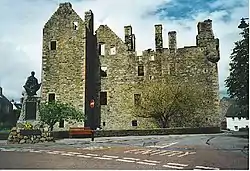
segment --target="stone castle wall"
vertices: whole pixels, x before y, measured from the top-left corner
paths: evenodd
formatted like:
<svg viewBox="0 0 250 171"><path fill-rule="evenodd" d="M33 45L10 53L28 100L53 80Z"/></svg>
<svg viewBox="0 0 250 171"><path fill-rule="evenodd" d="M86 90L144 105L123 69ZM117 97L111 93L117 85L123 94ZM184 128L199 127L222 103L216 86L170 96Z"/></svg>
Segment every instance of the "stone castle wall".
<svg viewBox="0 0 250 171"><path fill-rule="evenodd" d="M47 95L50 91L55 92L58 99L68 102L69 101L81 107L85 108L85 114L89 120L85 125L94 123L95 127L101 127L104 129L129 129L154 128L157 126L148 119L138 118L133 116L134 112L128 106L134 105L134 94L143 94L142 88L148 80L161 80L165 78L169 75L177 76L186 81L193 79L206 88L206 95L207 103L211 103L215 106L207 110L208 122L218 125L216 116L219 116L219 94L217 63L219 59L219 40L214 38L212 28L212 21L208 20L198 23L198 33L196 46L177 48L177 43L176 38L177 34L174 30L169 32L169 48L163 48L162 25L155 25L155 50L150 49L143 51L142 56L137 56L135 51L136 43L134 34L131 26L124 26L124 41L120 38L106 25L102 25L96 30L96 34L93 33L93 14L85 16L85 24L76 14L68 3L65 4L61 4L58 10L51 18L45 26L43 53L43 77L42 99L46 101ZM59 26L54 24L60 22L72 23L75 19L76 16L79 21L79 34L74 32L71 27L65 28L66 32L61 24L62 30L58 30ZM55 37L59 42L63 41L65 44L59 43L59 47L56 53L50 51L46 45ZM62 17L63 13L58 13L61 9L72 11L72 15L66 19ZM103 105L100 104L101 99L100 95L103 91L107 93L107 104ZM138 76L138 66L143 66L144 76ZM90 99L94 99L96 104L94 109L89 108ZM64 59L64 68L61 67L59 57ZM137 120L137 126L132 126L132 120ZM47 71L46 68L52 68L57 72ZM80 27L85 25L84 30ZM70 83L68 80L69 76L71 79ZM54 34L60 36L53 37ZM102 75L104 70L106 75ZM73 38L73 42L69 41Z"/></svg>

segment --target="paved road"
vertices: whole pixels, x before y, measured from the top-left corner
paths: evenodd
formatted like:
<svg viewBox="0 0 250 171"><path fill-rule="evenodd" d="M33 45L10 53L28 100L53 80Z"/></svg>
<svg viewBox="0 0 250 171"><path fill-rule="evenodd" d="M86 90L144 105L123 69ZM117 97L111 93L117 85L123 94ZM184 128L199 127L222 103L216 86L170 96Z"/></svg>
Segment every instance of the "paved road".
<svg viewBox="0 0 250 171"><path fill-rule="evenodd" d="M248 157L248 149L243 147L248 147L248 139L237 138L228 136L225 134L217 134L213 135L186 135L164 136L127 137L97 138L94 143L87 139L68 139L60 140L54 143L27 145L8 145L4 142L0 142L0 169L8 169L12 168L17 169L37 168L42 169L127 169L131 170L138 169L183 169L187 170L198 169L202 170L211 169L225 169L230 170L235 169L248 170L249 166Z"/></svg>

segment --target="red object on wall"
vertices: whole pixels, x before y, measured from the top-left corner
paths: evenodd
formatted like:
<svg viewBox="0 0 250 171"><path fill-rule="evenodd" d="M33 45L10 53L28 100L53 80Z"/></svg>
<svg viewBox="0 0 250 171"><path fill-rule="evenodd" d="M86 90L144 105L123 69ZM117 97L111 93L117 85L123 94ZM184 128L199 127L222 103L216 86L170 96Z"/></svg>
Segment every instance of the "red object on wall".
<svg viewBox="0 0 250 171"><path fill-rule="evenodd" d="M93 99L90 101L90 108L94 108L95 103Z"/></svg>

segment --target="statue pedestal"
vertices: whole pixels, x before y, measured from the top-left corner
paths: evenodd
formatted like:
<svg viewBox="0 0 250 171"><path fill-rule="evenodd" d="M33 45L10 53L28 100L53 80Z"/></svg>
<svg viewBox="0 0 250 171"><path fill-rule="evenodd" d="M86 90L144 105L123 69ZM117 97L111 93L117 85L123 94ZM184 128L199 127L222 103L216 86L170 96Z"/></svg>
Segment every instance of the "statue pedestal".
<svg viewBox="0 0 250 171"><path fill-rule="evenodd" d="M27 122L31 123L32 125L35 124L35 125L39 124L39 119L40 121L39 115L39 111L40 97L33 96L29 96L25 95L23 99L22 107L21 111L20 116L17 122L17 125L21 123L22 124L23 124Z"/></svg>

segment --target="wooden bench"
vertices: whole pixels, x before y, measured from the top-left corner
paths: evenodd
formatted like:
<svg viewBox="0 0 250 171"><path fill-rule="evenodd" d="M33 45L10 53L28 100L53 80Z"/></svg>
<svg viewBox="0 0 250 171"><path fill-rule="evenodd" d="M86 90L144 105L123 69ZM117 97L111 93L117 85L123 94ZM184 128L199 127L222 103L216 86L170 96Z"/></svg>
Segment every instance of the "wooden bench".
<svg viewBox="0 0 250 171"><path fill-rule="evenodd" d="M77 135L89 135L91 136L91 140L94 141L94 131L90 129L92 128L87 127L70 127L69 130L69 137L72 138L72 136Z"/></svg>

